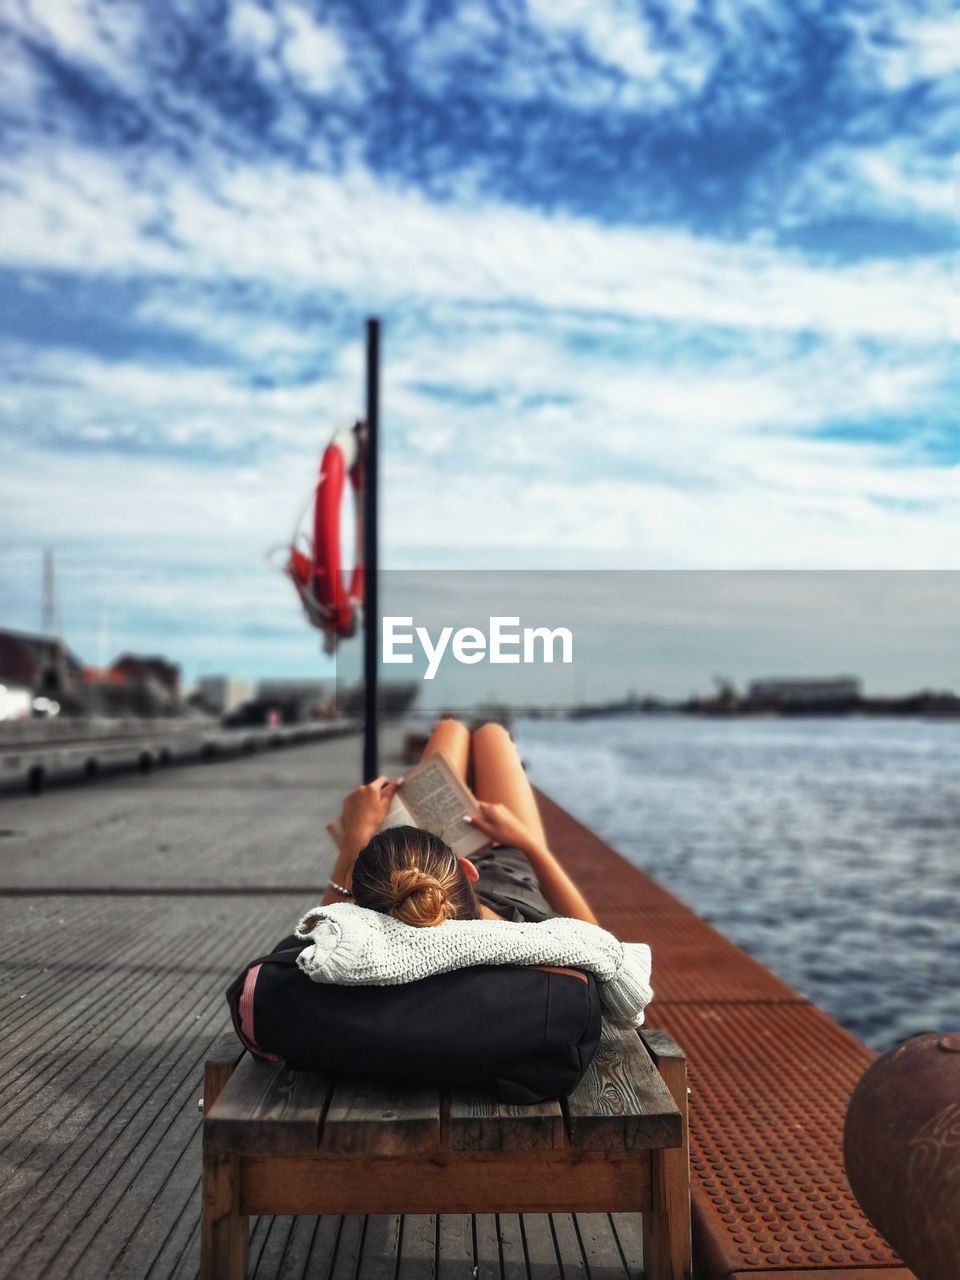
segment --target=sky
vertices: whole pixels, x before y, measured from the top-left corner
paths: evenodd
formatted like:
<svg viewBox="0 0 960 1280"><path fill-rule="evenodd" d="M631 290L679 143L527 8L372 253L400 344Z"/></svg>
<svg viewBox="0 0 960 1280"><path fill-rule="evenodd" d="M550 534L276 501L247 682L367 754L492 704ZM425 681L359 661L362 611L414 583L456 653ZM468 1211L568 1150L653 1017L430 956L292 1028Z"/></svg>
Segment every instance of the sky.
<svg viewBox="0 0 960 1280"><path fill-rule="evenodd" d="M127 649L167 653L187 674L310 675L328 670L291 589L266 554L290 539L330 434L363 413L363 320L383 319L382 562L390 569L932 570L960 568L960 433L956 423L955 278L957 190L951 150L960 132L960 35L950 4L932 0L538 0L319 4L316 0L165 0L155 3L0 0L0 625L39 629L43 547L54 547L64 637L87 663Z"/></svg>

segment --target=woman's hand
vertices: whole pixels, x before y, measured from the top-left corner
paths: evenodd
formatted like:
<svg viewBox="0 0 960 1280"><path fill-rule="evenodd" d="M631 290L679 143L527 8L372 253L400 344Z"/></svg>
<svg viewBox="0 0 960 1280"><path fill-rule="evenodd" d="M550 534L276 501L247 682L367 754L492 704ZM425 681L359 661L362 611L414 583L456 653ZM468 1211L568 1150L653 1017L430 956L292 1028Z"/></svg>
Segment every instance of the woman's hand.
<svg viewBox="0 0 960 1280"><path fill-rule="evenodd" d="M357 849L363 848L377 831L384 819L397 786L396 782L381 776L370 783L357 787L346 796L343 802L341 816L345 844L349 843Z"/></svg>
<svg viewBox="0 0 960 1280"><path fill-rule="evenodd" d="M470 820L473 826L483 832L496 842L517 847L528 852L539 845L538 837L503 803L477 801L479 816L471 816Z"/></svg>

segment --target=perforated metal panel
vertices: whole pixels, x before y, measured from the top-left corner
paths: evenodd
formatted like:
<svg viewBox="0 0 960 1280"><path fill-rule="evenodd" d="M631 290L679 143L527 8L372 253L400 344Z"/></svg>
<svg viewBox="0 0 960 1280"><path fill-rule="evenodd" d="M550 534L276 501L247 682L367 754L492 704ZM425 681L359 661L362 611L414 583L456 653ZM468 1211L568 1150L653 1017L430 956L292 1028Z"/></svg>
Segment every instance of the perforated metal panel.
<svg viewBox="0 0 960 1280"><path fill-rule="evenodd" d="M896 1265L899 1259L864 1218L847 1184L842 1161L842 1122L850 1092L872 1056L818 1010L809 1005L731 1004L708 1006L663 1005L651 1010L651 1022L667 1027L689 1054L691 1069L691 1157L699 1234L719 1276L743 1268Z"/></svg>
<svg viewBox="0 0 960 1280"><path fill-rule="evenodd" d="M841 1145L843 1120L850 1092L874 1055L808 1002L729 941L546 797L539 797L552 848L586 893L603 924L625 940L646 941L653 947L655 999L647 1014L648 1025L667 1028L688 1054L691 1088L691 1171L697 1272L711 1280L832 1279L910 1280L911 1274L859 1211L844 1174Z"/></svg>
<svg viewBox="0 0 960 1280"><path fill-rule="evenodd" d="M771 1001L802 1002L802 998L763 966L686 909L671 911L629 911L605 909L596 901L601 924L624 941L643 941L651 946L654 959L653 986L657 1003L683 1001L688 1002Z"/></svg>

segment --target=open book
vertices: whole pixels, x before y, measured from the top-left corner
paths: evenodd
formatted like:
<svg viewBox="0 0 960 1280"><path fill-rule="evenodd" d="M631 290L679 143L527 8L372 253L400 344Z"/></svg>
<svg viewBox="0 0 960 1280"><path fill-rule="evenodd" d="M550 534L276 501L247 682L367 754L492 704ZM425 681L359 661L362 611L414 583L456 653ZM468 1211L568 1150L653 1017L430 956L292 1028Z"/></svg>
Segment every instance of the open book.
<svg viewBox="0 0 960 1280"><path fill-rule="evenodd" d="M490 838L464 821L464 815L479 813L475 799L469 789L454 772L442 752L437 752L405 772L381 826L380 831L399 826L408 825L427 830L448 844L456 857L468 856L490 845ZM341 823L337 819L327 825L327 829L339 850L343 835Z"/></svg>

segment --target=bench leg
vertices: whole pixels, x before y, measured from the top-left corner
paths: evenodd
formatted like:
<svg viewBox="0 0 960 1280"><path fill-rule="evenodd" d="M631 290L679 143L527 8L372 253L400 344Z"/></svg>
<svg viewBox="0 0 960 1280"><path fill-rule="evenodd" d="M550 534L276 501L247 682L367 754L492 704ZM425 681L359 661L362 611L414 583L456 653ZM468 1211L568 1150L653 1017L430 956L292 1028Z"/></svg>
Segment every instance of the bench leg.
<svg viewBox="0 0 960 1280"><path fill-rule="evenodd" d="M239 1160L235 1157L209 1156L205 1154L203 1171L201 1241L201 1280L243 1280L246 1274L248 1255L249 1225L248 1217L240 1212L239 1203L240 1179Z"/></svg>
<svg viewBox="0 0 960 1280"><path fill-rule="evenodd" d="M205 1150L203 1157L201 1220L201 1280L243 1280L247 1265L249 1228L248 1217L239 1212L239 1161L234 1157L215 1156ZM244 1051L231 1031L223 1034L209 1052L204 1063L203 1113L208 1114L228 1081Z"/></svg>
<svg viewBox="0 0 960 1280"><path fill-rule="evenodd" d="M642 1038L681 1113L683 1140L682 1146L651 1152L652 1210L643 1215L643 1260L646 1280L691 1280L692 1264L686 1060L676 1044L663 1032L650 1030L642 1033Z"/></svg>

